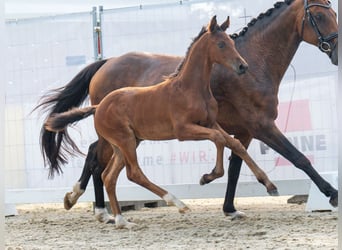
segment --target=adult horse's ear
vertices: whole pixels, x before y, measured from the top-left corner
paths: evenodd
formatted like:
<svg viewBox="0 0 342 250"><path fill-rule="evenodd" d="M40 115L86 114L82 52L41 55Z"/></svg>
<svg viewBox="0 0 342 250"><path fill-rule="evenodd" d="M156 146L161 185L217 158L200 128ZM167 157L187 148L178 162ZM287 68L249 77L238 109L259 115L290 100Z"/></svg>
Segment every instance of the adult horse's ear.
<svg viewBox="0 0 342 250"><path fill-rule="evenodd" d="M217 21L216 16L217 15L213 16L210 22L209 27L209 31L212 32L216 31L217 27Z"/></svg>
<svg viewBox="0 0 342 250"><path fill-rule="evenodd" d="M226 31L227 27L228 29L230 25L230 17L228 16L225 22L222 23L221 26L220 26L223 31Z"/></svg>

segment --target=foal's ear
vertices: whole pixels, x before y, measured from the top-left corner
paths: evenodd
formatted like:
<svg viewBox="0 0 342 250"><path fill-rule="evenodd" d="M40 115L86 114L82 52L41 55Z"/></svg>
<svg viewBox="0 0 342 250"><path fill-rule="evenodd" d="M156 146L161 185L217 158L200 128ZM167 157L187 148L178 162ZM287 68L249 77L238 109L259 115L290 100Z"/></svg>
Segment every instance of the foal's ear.
<svg viewBox="0 0 342 250"><path fill-rule="evenodd" d="M230 25L230 17L228 16L225 22L222 23L221 26L220 26L223 31L226 31L227 27L228 29Z"/></svg>
<svg viewBox="0 0 342 250"><path fill-rule="evenodd" d="M209 26L209 31L212 32L216 31L217 27L217 23L216 16L217 15L213 16L208 26Z"/></svg>

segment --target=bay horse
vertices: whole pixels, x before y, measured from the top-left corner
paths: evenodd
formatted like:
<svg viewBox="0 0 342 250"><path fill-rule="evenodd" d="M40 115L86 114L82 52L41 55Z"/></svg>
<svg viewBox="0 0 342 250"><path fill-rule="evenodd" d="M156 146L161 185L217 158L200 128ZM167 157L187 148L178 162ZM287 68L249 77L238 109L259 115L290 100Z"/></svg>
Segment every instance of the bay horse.
<svg viewBox="0 0 342 250"><path fill-rule="evenodd" d="M224 130L235 136L247 149L253 137L260 140L288 160L296 167L304 171L330 200L331 204L336 208L338 199L338 192L318 174L308 159L291 143L277 127L274 121L277 117L278 95L279 86L286 71L301 42L304 41L317 47L328 56L334 65L338 65L337 27L336 14L327 0L288 0L275 3L273 7L252 20L239 34L232 34L237 49L249 64L249 70L242 76L236 76L218 65L214 66L210 81L213 94L219 105L217 121ZM179 57L142 53L129 53L119 57L98 61L89 65L81 71L65 86L46 95L37 106L48 112L47 117L54 113L60 113L82 104L89 93L92 105L97 103L112 90L128 86L144 86L162 81L162 76L169 75L183 58ZM70 209L85 190L91 175L94 181L96 206L95 211L98 220L108 222L111 218L105 209L101 173L112 155L112 149L105 141L99 140L90 145L84 168L81 176L71 192L66 194L64 201L65 208ZM67 131L51 132L42 127L40 140L43 155L46 163L53 172L61 173L61 165L67 162L67 154L78 147L70 143ZM243 212L236 210L233 202L242 162L241 158L232 151L228 172L228 181L223 210L224 214L236 218L244 216Z"/></svg>
<svg viewBox="0 0 342 250"><path fill-rule="evenodd" d="M210 83L210 76L214 63L220 64L228 70L233 69L234 73L238 75L246 72L247 64L235 49L233 40L224 31L229 25L229 17L224 29L217 25L216 16L214 16L206 28L203 28L190 46L184 59L175 73L164 81L156 85L145 87L126 87L113 91L104 97L99 104L84 108L75 108L68 111L50 116L45 123L45 129L56 132L62 131L70 124L94 114L94 122L97 133L111 145L114 153L111 160L101 175L109 198L112 211L115 217L115 223L117 228L129 228L133 225L123 217L116 196L116 185L119 174L125 165L128 179L146 188L167 202L177 206L180 212L186 212L189 208L169 192L151 182L144 174L138 164L136 149L141 140L166 140L177 139L181 141L188 140L211 140L217 148L217 155L215 167L211 173L203 175L200 183L205 184L223 176L224 170L223 162L224 146L228 147L245 161L260 182L264 183L268 190L274 190L275 186L270 182L262 170L258 168L241 143L226 133L216 121L218 109L217 103L211 92Z"/></svg>

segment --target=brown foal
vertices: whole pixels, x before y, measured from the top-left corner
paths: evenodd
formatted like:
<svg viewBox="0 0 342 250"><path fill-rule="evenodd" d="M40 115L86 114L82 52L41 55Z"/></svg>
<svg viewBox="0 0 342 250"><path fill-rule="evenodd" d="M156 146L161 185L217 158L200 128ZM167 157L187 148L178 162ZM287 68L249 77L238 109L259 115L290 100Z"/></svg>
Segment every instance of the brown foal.
<svg viewBox="0 0 342 250"><path fill-rule="evenodd" d="M235 48L233 40L224 31L229 25L229 18L222 26L217 25L216 17L213 17L207 28L203 28L190 47L185 58L175 73L164 81L156 85L148 87L127 87L112 92L105 97L99 104L81 109L76 109L51 116L45 124L46 129L53 131L61 131L69 124L94 114L94 123L98 134L111 144L114 152L113 156L102 174L102 178L108 195L112 211L115 216L115 223L118 228L128 228L134 225L122 217L116 194L116 183L120 172L125 165L128 179L146 188L168 202L177 206L180 212L184 212L189 209L185 204L168 192L150 181L143 173L138 164L136 150L141 140L162 140L177 139L181 141L186 140L210 140L215 144L217 151L216 165L211 173L203 175L200 182L202 185L224 175L223 160L224 146L228 147L243 159L259 180L269 188L275 188L264 173L251 158L241 143L226 133L216 122L218 107L217 103L211 92L210 83L210 74L214 63L220 64L228 70L234 70L238 74L244 73L247 68L247 64Z"/></svg>

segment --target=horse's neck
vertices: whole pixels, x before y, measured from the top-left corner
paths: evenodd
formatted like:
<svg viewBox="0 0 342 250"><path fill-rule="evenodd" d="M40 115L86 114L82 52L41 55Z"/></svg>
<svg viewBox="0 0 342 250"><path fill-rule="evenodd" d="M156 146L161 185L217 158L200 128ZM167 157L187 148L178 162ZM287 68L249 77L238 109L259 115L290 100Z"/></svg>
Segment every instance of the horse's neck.
<svg viewBox="0 0 342 250"><path fill-rule="evenodd" d="M179 75L178 79L183 88L195 88L198 90L202 90L206 91L211 88L209 87L210 83L210 74L213 66L213 62L211 62L206 54L205 50L197 49L195 51L191 51L187 58Z"/></svg>
<svg viewBox="0 0 342 250"><path fill-rule="evenodd" d="M280 82L286 71L298 48L301 41L301 38L296 25L296 18L298 13L302 8L296 3L292 3L290 6L282 7L287 9L281 10L273 10L275 11L279 11L279 13L272 13L272 16L262 18L265 20L258 20L255 26L251 26L244 36L236 40L236 45L243 56L251 67L257 67L258 76L268 80L271 74L273 82L281 83ZM263 22L265 24L258 24L258 22ZM269 22L268 24L264 22Z"/></svg>

